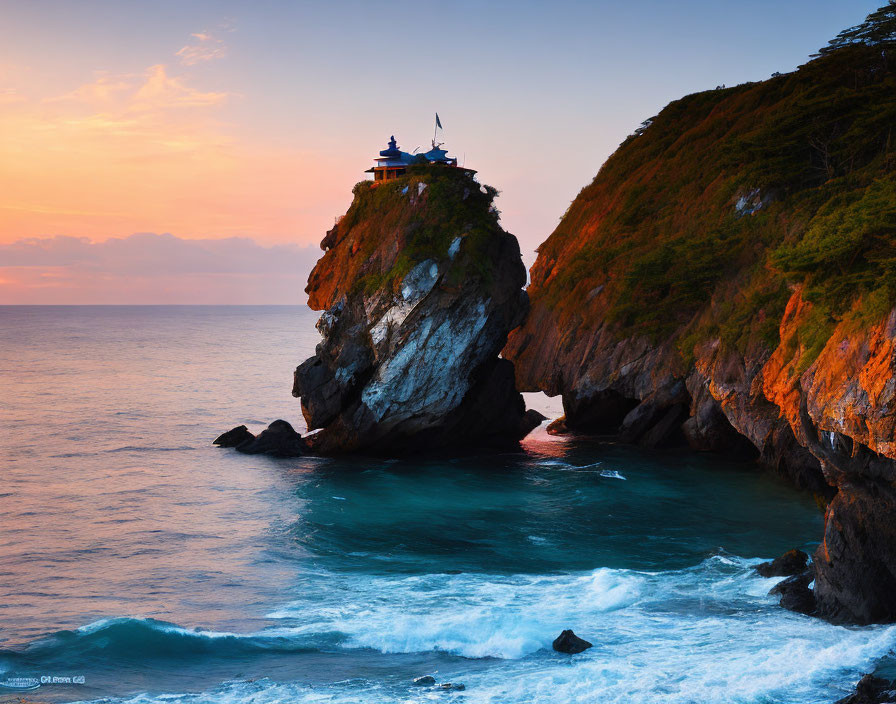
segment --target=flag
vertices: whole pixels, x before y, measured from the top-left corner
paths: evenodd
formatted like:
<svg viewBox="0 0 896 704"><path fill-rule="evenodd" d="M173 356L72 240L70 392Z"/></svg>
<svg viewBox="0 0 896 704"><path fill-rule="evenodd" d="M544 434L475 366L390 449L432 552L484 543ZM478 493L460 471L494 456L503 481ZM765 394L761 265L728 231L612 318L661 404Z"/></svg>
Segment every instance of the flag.
<svg viewBox="0 0 896 704"><path fill-rule="evenodd" d="M436 113L436 124L437 128L443 128L439 118L438 113Z"/></svg>

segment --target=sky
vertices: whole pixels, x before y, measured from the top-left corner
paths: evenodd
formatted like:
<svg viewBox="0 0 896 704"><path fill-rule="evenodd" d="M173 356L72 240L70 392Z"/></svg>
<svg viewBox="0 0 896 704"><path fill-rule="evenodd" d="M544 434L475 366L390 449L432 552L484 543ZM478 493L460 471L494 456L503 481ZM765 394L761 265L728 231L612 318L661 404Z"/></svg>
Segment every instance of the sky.
<svg viewBox="0 0 896 704"><path fill-rule="evenodd" d="M347 2L154 0L150 2L0 0L0 304L37 303L305 303L304 286L322 237L351 202L351 189L393 133L405 151L429 144L437 111L446 148L498 190L503 227L519 237L527 267L571 201L626 136L670 101L692 92L767 78L772 72L793 70L843 28L858 23L883 0L644 0L624 3L617 0Z"/></svg>

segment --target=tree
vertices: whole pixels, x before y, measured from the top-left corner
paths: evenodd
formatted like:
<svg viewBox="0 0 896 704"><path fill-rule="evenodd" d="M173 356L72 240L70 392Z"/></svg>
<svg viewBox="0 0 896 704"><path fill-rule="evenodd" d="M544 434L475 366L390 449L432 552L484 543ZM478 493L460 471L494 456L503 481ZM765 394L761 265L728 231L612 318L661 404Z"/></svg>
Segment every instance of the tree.
<svg viewBox="0 0 896 704"><path fill-rule="evenodd" d="M872 46L892 44L896 45L896 0L890 0L887 4L869 14L863 23L844 30L829 42L828 46L820 49L819 55L826 55L845 46L856 44L864 44L868 46Z"/></svg>

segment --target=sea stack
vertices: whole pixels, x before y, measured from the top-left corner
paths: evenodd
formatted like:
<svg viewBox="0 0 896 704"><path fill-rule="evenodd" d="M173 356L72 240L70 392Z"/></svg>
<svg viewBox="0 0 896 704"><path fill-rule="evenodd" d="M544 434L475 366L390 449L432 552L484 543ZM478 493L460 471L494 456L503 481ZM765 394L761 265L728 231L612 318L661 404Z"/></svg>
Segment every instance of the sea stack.
<svg viewBox="0 0 896 704"><path fill-rule="evenodd" d="M352 206L320 243L325 253L310 274L307 290L311 309L323 311L317 326L323 338L314 355L296 368L293 395L300 398L309 430L320 430L308 438L314 451L326 454L349 452L393 453L464 447L504 447L514 445L541 420L534 412L527 414L522 396L516 391L513 363L498 357L510 331L522 323L528 311L525 271L516 239L500 227L493 201L498 191L475 181L473 171L459 167L434 143L433 150L417 158L399 150L393 139L377 160L374 180L356 184Z"/></svg>

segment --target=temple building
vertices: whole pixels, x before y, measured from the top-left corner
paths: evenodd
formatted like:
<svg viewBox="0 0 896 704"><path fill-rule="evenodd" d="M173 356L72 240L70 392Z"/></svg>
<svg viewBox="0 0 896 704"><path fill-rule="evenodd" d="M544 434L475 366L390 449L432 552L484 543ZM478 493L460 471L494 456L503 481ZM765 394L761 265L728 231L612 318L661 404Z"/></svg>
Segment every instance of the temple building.
<svg viewBox="0 0 896 704"><path fill-rule="evenodd" d="M394 136L392 136L386 149L379 152L379 156L375 158L376 164L364 173L373 173L375 182L391 180L404 175L411 164L417 163L440 164L451 167L460 168L472 175L477 172L458 166L456 157L449 157L446 150L441 149L441 145L433 140L432 149L425 153L418 153L414 154L402 151L398 147Z"/></svg>

